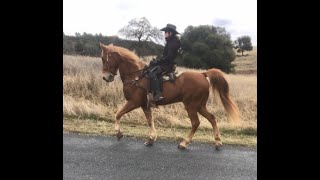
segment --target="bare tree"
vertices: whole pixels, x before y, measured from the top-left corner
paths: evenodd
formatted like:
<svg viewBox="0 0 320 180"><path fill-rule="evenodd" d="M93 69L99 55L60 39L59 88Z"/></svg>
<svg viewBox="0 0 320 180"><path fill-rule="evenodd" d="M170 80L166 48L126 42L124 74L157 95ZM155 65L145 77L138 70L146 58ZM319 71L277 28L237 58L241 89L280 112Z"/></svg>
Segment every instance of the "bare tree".
<svg viewBox="0 0 320 180"><path fill-rule="evenodd" d="M141 43L143 42L150 41L159 43L159 40L162 39L162 34L160 30L156 27L152 27L150 23L147 18L143 17L139 19L135 18L129 21L128 25L119 30L119 33L125 36L126 38L131 39L136 39L138 40L137 47L137 53L140 57L141 52L143 49L143 45L147 43Z"/></svg>

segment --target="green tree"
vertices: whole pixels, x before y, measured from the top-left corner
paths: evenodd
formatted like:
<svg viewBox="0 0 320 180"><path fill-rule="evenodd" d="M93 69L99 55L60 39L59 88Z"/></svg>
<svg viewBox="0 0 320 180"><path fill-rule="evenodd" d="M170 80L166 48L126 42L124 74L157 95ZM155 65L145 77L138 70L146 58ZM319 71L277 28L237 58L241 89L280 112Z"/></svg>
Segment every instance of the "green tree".
<svg viewBox="0 0 320 180"><path fill-rule="evenodd" d="M147 18L143 17L139 19L133 19L129 21L128 25L119 30L119 33L129 39L136 39L139 41L134 45L136 45L136 49L138 56L141 56L142 52L147 47L143 46L147 44L148 43L141 43L144 41L150 41L154 42L154 41L158 42L162 38L162 34L158 28L154 27L153 28Z"/></svg>
<svg viewBox="0 0 320 180"><path fill-rule="evenodd" d="M232 42L230 39L230 34L222 27L217 27L206 25L203 25L195 27L189 25L181 36L181 42L183 51L182 56L177 58L176 64L192 68L203 68L207 69L212 68L218 68L225 72L229 73L233 71L233 66L231 63L235 58L235 54L233 50Z"/></svg>
<svg viewBox="0 0 320 180"><path fill-rule="evenodd" d="M125 40L121 39L117 36L103 36L101 33L96 36L97 35L87 34L86 32L85 36L83 36L79 33L78 32L78 37L66 35L63 36L63 53L66 54L74 54L90 56L98 57L101 55L101 51L99 47L99 42L103 43L104 44L108 44L112 43L117 46L121 46L129 49L130 50L134 50L135 46L134 45L138 41ZM143 42L145 47L149 47L151 48L146 48L142 53L143 56L156 55L162 52L163 48L164 47L160 45L149 41L145 42Z"/></svg>
<svg viewBox="0 0 320 180"><path fill-rule="evenodd" d="M74 50L75 48L75 53L80 54L82 55L84 50L84 46L82 42L78 41L75 43L75 45Z"/></svg>
<svg viewBox="0 0 320 180"><path fill-rule="evenodd" d="M253 48L251 41L251 38L248 36L240 36L242 37L238 37L236 41L234 41L235 49L237 49L237 52L241 52L243 57L243 52L246 51L251 51Z"/></svg>

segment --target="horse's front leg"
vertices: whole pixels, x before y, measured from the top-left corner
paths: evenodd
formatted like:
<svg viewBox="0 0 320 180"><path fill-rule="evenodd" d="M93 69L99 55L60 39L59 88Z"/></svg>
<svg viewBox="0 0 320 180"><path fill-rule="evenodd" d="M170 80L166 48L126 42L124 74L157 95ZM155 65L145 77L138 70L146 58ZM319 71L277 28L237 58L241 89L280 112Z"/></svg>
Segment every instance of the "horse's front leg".
<svg viewBox="0 0 320 180"><path fill-rule="evenodd" d="M116 118L115 125L116 135L119 141L123 136L123 134L120 129L120 119L124 114L129 112L138 107L131 101L128 101L122 108L118 109L117 113L116 114Z"/></svg>
<svg viewBox="0 0 320 180"><path fill-rule="evenodd" d="M148 139L144 144L144 145L148 146L152 145L154 141L155 141L157 137L156 130L154 126L154 120L152 118L151 109L149 108L150 109L144 108L142 108L145 115L150 129L149 134L150 135Z"/></svg>

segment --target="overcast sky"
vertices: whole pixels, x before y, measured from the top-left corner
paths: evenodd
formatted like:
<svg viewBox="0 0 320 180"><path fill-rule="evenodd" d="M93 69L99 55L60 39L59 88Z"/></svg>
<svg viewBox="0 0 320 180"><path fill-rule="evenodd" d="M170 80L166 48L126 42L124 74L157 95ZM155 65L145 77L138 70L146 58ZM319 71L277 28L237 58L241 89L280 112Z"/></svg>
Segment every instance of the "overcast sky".
<svg viewBox="0 0 320 180"><path fill-rule="evenodd" d="M188 25L196 26L201 25L210 25L224 27L231 35L231 39L235 41L237 37L244 35L250 36L254 47L257 43L257 0L161 0L157 1L151 0L63 0L63 30L66 35L75 35L75 32L83 33L84 32L93 34L100 33L106 36L117 35L121 37L118 32L122 27L126 26L131 19L145 17L150 21L151 25L160 28L165 27L168 22L177 26L177 30L182 33Z"/></svg>

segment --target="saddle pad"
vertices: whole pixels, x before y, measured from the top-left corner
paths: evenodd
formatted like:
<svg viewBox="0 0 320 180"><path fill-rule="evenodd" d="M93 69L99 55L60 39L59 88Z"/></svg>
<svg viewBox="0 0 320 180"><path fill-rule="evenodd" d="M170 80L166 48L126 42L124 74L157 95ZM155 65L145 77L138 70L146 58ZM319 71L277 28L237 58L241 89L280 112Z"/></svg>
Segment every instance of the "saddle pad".
<svg viewBox="0 0 320 180"><path fill-rule="evenodd" d="M163 75L162 78L163 82L168 81L170 80L168 75ZM176 77L177 78L184 72L176 72L174 73Z"/></svg>

